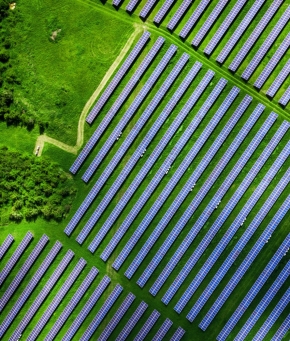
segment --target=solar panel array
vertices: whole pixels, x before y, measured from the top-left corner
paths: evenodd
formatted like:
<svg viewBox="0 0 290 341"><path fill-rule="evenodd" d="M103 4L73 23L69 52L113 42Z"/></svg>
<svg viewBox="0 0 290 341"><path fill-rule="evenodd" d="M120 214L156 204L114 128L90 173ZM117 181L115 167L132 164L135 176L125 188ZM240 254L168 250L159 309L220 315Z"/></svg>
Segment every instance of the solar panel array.
<svg viewBox="0 0 290 341"><path fill-rule="evenodd" d="M156 55L164 44L164 38L160 37L156 40L153 46L142 61L132 76L119 95L114 103L101 122L99 123L97 128L92 135L70 168L70 172L74 174L77 172L82 165L84 161L92 150L97 142L100 138L109 124L126 100L129 95L145 72Z"/></svg>
<svg viewBox="0 0 290 341"><path fill-rule="evenodd" d="M140 0L130 0L129 4L126 6L126 10L129 12L132 12L135 8Z"/></svg>
<svg viewBox="0 0 290 341"><path fill-rule="evenodd" d="M8 287L1 298L0 299L0 312L2 311L7 303L11 298L13 294L16 290L20 284L23 279L26 275L38 257L49 240L49 238L45 235L43 235L33 250L27 258L26 260L16 275L10 283Z"/></svg>
<svg viewBox="0 0 290 341"><path fill-rule="evenodd" d="M252 7L250 9L245 16L229 39L228 39L226 44L216 59L219 63L223 63L232 50L247 28L264 3L266 1L264 0L256 0Z"/></svg>
<svg viewBox="0 0 290 341"><path fill-rule="evenodd" d="M93 335L96 330L107 314L114 304L117 299L120 295L122 293L123 289L121 285L117 284L111 293L102 306L99 310L97 314L88 327L80 339L82 341L88 341Z"/></svg>
<svg viewBox="0 0 290 341"><path fill-rule="evenodd" d="M288 34L275 52L272 57L264 68L255 82L254 85L256 88L260 89L266 81L277 65L282 58L285 53L289 48L290 44L290 33L288 33Z"/></svg>
<svg viewBox="0 0 290 341"><path fill-rule="evenodd" d="M264 284L270 276L285 254L289 250L290 242L290 233L288 235L279 247L260 275L237 308L223 328L216 339L220 341L226 340L227 337L244 313L256 296L261 289ZM242 269L243 268L248 265L246 263L249 257L253 250L251 250L231 279L228 283L231 285L235 282L237 278L241 279L244 273L245 272L241 273ZM278 217L279 222L281 221L285 214L284 212L281 212L281 217ZM222 292L226 293L229 286L225 286Z"/></svg>
<svg viewBox="0 0 290 341"><path fill-rule="evenodd" d="M290 329L290 313L283 322L271 340L272 341L281 341Z"/></svg>
<svg viewBox="0 0 290 341"><path fill-rule="evenodd" d="M144 19L146 18L148 14L155 4L156 2L156 0L147 0L146 4L144 6L140 12L140 17Z"/></svg>
<svg viewBox="0 0 290 341"><path fill-rule="evenodd" d="M228 2L230 0L220 0L215 7L202 26L198 32L195 36L191 43L194 47L198 47L201 42L210 29L214 23L216 19L222 11Z"/></svg>
<svg viewBox="0 0 290 341"><path fill-rule="evenodd" d="M18 246L13 254L4 267L0 273L0 286L1 286L11 271L22 255L26 249L33 238L32 232L28 232Z"/></svg>
<svg viewBox="0 0 290 341"><path fill-rule="evenodd" d="M209 244L212 239L218 231L221 226L220 224L226 219L229 214L232 207L230 203L236 204L239 199L239 195L243 195L241 190L247 183L247 181L251 176L252 182L260 168L258 161L252 171L247 174L250 174L246 180L244 180L240 186L240 190L236 192L213 225L187 261L178 275L165 294L162 299L163 303L168 304L178 289L184 281ZM202 228L216 207L232 184L241 170L249 159L255 149L250 151L247 148L224 182L220 187L215 196L198 219L191 230L188 236L184 240L181 245L176 251L172 260L170 260L169 273L172 271L172 265L176 266L179 255L180 249L185 252L197 234L195 232L195 228L197 228L197 233ZM254 144L249 146L256 148L263 139L266 133L274 122L277 116L273 114L268 117L268 122L261 128L256 136ZM274 148L270 148L277 145L281 138L274 137L262 154L263 157L270 155ZM219 164L216 168L218 169Z"/></svg>
<svg viewBox="0 0 290 341"><path fill-rule="evenodd" d="M273 98L274 97L276 93L282 85L290 73L290 59L289 59L284 66L269 88L267 91L267 95Z"/></svg>
<svg viewBox="0 0 290 341"><path fill-rule="evenodd" d="M195 319L198 314L219 284L227 273L227 272L235 261L238 256L242 251L254 233L258 228L261 223L265 218L272 207L288 184L290 180L289 175L290 175L290 171L286 172L266 201L242 236L221 266L217 272L198 299L190 311L189 315L191 320Z"/></svg>
<svg viewBox="0 0 290 341"><path fill-rule="evenodd" d="M126 73L136 60L139 54L148 42L150 37L150 33L146 31L143 34L126 59L123 63L121 67L111 81L97 102L85 120L89 123L92 123L95 118L98 114L122 79Z"/></svg>
<svg viewBox="0 0 290 341"><path fill-rule="evenodd" d="M167 26L168 29L172 31L174 30L178 23L181 19L184 14L190 6L192 4L192 0L183 0L182 4L179 7L169 22ZM154 20L156 23L155 19Z"/></svg>
<svg viewBox="0 0 290 341"><path fill-rule="evenodd" d="M164 17L167 13L172 5L174 4L175 0L166 0L163 4L162 6L154 18L154 23L158 24L162 21Z"/></svg>
<svg viewBox="0 0 290 341"><path fill-rule="evenodd" d="M165 214L149 237L148 241L146 241L139 252L142 252L144 247L148 250L149 242L151 247L157 239L178 209L188 194L190 190L198 180L217 152L226 139L229 134L245 111L252 100L252 98L247 95L242 101L234 113L211 146L206 154L200 162L179 193ZM137 282L139 286L143 287L153 272L168 250L168 245L165 252L165 246L155 255ZM184 226L184 224L177 224L174 230L169 233L166 240L170 240L170 245L173 243L172 236L173 234L176 238ZM198 206L198 203L194 205L190 205L190 213L186 210L180 219L183 220L185 215L187 216L193 214L193 206ZM198 199L199 203L202 201L206 193L202 193ZM188 155L184 158L187 159Z"/></svg>
<svg viewBox="0 0 290 341"><path fill-rule="evenodd" d="M172 321L171 321L167 318L157 332L152 339L152 341L159 341L163 340L165 336L169 330L172 325Z"/></svg>
<svg viewBox="0 0 290 341"><path fill-rule="evenodd" d="M153 205L150 209L137 229L137 236L132 236L135 242L144 232L177 184L207 140L208 140L212 132L218 124L237 96L239 92L238 88L234 87L231 91L214 116L210 121L193 146L181 163L178 168ZM194 172L192 180L191 176L183 189L178 195L149 238L143 245L141 249L125 273L126 277L131 278L139 266L141 262L149 252L161 233L164 229L187 195L190 189L198 179ZM219 139L225 139L237 121L231 121L229 127L227 125L222 138L220 134ZM212 158L222 143L222 141L215 141L213 150L216 151L211 154Z"/></svg>
<svg viewBox="0 0 290 341"><path fill-rule="evenodd" d="M290 18L290 7L289 5L274 27L268 36L264 41L261 46L244 71L241 76L244 80L248 80L256 68L257 68L261 61L264 57L269 49L283 29L289 20Z"/></svg>
<svg viewBox="0 0 290 341"><path fill-rule="evenodd" d="M155 296L180 260L183 255L206 222L210 215L214 210L235 179L257 147L271 126L268 121L261 128L254 138L233 169L233 170L228 176L226 180L221 186L200 217L189 232L184 240L177 249L155 282L150 289L150 293ZM208 178L205 183L201 188L199 192L194 198L172 231L168 236L163 244L157 254L165 255L167 251L187 222L190 217L194 213L200 202L199 198L204 196L208 192L215 182L218 177L239 147L265 108L259 104L238 134ZM163 302L166 304L170 301L164 298ZM234 172L237 174L232 174ZM196 255L194 254L192 258Z"/></svg>
<svg viewBox="0 0 290 341"><path fill-rule="evenodd" d="M140 341L144 340L147 335L154 325L160 316L160 314L158 311L154 310L146 321L134 339L134 341Z"/></svg>
<svg viewBox="0 0 290 341"><path fill-rule="evenodd" d="M240 12L247 1L245 0L240 0L235 3L235 4L225 19L218 28L208 44L207 45L203 52L208 55L210 55L219 43L227 31L230 26L236 18Z"/></svg>
<svg viewBox="0 0 290 341"><path fill-rule="evenodd" d="M267 334L276 321L279 317L290 301L290 289L289 287L283 296L279 301L275 307L254 337L252 341L257 341L263 339Z"/></svg>
<svg viewBox="0 0 290 341"><path fill-rule="evenodd" d="M122 0L113 0L112 4L116 6L119 6Z"/></svg>
<svg viewBox="0 0 290 341"><path fill-rule="evenodd" d="M108 339L118 324L129 308L132 304L135 299L135 295L131 293L129 293L116 312L113 317L108 324L101 334L98 339L100 341L104 341Z"/></svg>
<svg viewBox="0 0 290 341"><path fill-rule="evenodd" d="M12 244L14 240L12 236L12 235L9 234L6 238L2 244L1 246L0 244L0 260L2 259Z"/></svg>
<svg viewBox="0 0 290 341"><path fill-rule="evenodd" d="M171 338L170 341L177 341L181 340L184 334L185 334L185 330L180 327L179 327Z"/></svg>
<svg viewBox="0 0 290 341"><path fill-rule="evenodd" d="M196 23L200 18L208 5L210 2L210 0L201 0L197 7L193 13L184 26L179 34L180 37L184 39L185 39Z"/></svg>
<svg viewBox="0 0 290 341"><path fill-rule="evenodd" d="M281 98L280 97L279 103L285 107L288 103L290 100L290 86L288 86L288 87L285 91Z"/></svg>
<svg viewBox="0 0 290 341"><path fill-rule="evenodd" d="M263 313L275 296L288 277L290 273L290 261L288 261L267 292L257 306L242 328L236 336L234 341L243 340L247 336Z"/></svg>
<svg viewBox="0 0 290 341"><path fill-rule="evenodd" d="M257 40L263 32L268 24L275 14L284 0L278 0L274 2L272 2L272 3L263 16L250 35L240 48L239 50L232 61L228 69L234 72L238 69L238 68Z"/></svg>

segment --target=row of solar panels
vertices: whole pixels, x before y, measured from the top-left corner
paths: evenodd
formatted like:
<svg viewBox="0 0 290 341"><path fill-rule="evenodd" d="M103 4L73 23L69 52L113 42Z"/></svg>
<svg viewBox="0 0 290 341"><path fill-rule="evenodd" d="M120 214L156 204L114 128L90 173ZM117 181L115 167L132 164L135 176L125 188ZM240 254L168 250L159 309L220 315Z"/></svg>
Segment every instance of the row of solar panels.
<svg viewBox="0 0 290 341"><path fill-rule="evenodd" d="M20 311L24 314L17 326L11 332L10 340L16 340L20 338L32 320L37 316L36 324L31 329L26 339L30 341L39 339L42 331L53 316L55 321L46 336L41 339L48 340L54 340L66 323L67 330L62 340L72 340L83 323L111 282L110 278L106 275L100 282L86 301L77 316L69 321L75 309L85 295L88 295L87 291L94 281L99 272L93 266L76 290L71 290L74 284L84 270L86 263L85 259L80 258L66 278L64 278L64 272L74 258L74 253L69 249L59 263L55 260L62 247L61 243L56 242L47 254L45 258L30 279L27 277L31 268L37 259L44 250L49 241L47 236L43 235L23 263L14 277L11 276L12 269L21 258L33 238L32 234L28 232L6 263L0 273L1 284L5 281L6 289L0 299L0 306L1 316L9 301L14 303L0 324L0 337L4 338ZM118 283L99 309L79 340L90 340L112 307L116 308L115 303L124 290ZM134 295L129 293L118 308L112 318L104 328L98 339L103 341L108 339L125 315L135 299ZM125 340L131 332L148 307L145 302L141 302L139 306L128 320L116 340ZM154 326L160 317L160 313L155 309L145 322L139 331L133 331L136 333L135 340L142 341ZM173 323L167 318L157 331L153 339L163 340ZM62 284L42 314L38 312L56 283L61 280ZM50 267L54 269L48 280L42 285L40 292L38 286L45 273ZM171 340L180 340L185 332L180 326L172 336ZM57 309L68 294L71 296L60 314ZM0 247L2 248L13 237L9 235ZM36 291L36 297L32 300L28 298ZM20 284L27 278L27 282L24 287ZM14 299L15 291L20 294Z"/></svg>

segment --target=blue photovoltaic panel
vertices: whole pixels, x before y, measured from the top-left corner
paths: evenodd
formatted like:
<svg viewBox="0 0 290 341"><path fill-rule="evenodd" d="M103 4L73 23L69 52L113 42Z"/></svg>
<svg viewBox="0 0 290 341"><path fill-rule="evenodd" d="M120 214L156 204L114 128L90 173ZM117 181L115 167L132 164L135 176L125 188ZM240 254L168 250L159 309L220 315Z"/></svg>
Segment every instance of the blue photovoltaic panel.
<svg viewBox="0 0 290 341"><path fill-rule="evenodd" d="M142 301L134 312L116 339L116 341L126 341L130 333L134 327L140 319L144 313L148 306L145 302Z"/></svg>
<svg viewBox="0 0 290 341"><path fill-rule="evenodd" d="M1 260L9 248L12 244L14 240L13 236L10 234L9 234L4 241L0 247L0 260Z"/></svg>
<svg viewBox="0 0 290 341"><path fill-rule="evenodd" d="M261 88L275 68L282 58L285 53L289 48L290 44L290 33L288 33L288 34L275 52L274 54L260 74L256 81L255 80L254 86L259 89Z"/></svg>
<svg viewBox="0 0 290 341"><path fill-rule="evenodd" d="M274 136L259 158L259 162L256 162L233 196L201 242L192 254L162 299L162 301L167 305L178 289L187 277L190 272L204 252L226 219L241 197L271 154L287 130L288 126L284 133L280 134L283 129L281 128L278 134ZM255 150L246 148L247 149L218 190L216 194L202 214L195 223L188 236L184 240L178 249L174 258L175 262L180 257L176 257L177 253L181 249L184 253L197 234L195 230L200 231L209 218L212 213L228 190L240 172L240 167L243 168ZM253 141L249 147L257 147L276 119L276 114L268 116L268 121L257 134L254 145L252 145Z"/></svg>
<svg viewBox="0 0 290 341"><path fill-rule="evenodd" d="M32 278L26 286L13 306L10 310L8 314L5 318L0 326L0 338L1 338L14 320L18 313L29 297L43 276L46 271L53 261L59 252L62 247L61 243L57 241L52 248L40 266L32 277Z"/></svg>
<svg viewBox="0 0 290 341"><path fill-rule="evenodd" d="M185 330L180 327L178 327L178 328L174 334L171 338L170 341L177 341L181 340L184 334L185 334Z"/></svg>
<svg viewBox="0 0 290 341"><path fill-rule="evenodd" d="M201 17L206 8L211 1L209 0L201 0L197 7L193 13L184 26L179 34L179 36L185 39L196 23Z"/></svg>
<svg viewBox="0 0 290 341"><path fill-rule="evenodd" d="M229 228L206 261L196 276L192 281L174 308L179 314L183 309L204 279L205 277L214 265L239 228L269 185L278 172L290 153L290 142L289 142L275 161L253 193L247 201ZM212 233L209 237L210 230L204 238L202 242L209 239L212 240L215 235L230 213L237 204L241 197L252 182L252 179L242 182L238 189L229 201L223 211L211 227ZM203 330L205 330L219 310L227 298L223 297L225 299L219 302L219 304L203 321ZM191 315L189 312L187 317L191 322ZM248 174L252 177L251 170Z"/></svg>
<svg viewBox="0 0 290 341"><path fill-rule="evenodd" d="M81 258L65 281L62 286L49 305L46 309L44 313L38 320L36 325L32 331L28 336L27 341L32 341L37 339L42 330L45 326L51 317L55 312L55 311L78 277L80 275L86 264L85 260ZM45 293L43 289L40 294L42 300L47 296L49 292L49 288L46 288ZM34 314L36 310L35 307L34 310ZM52 286L50 284L50 289Z"/></svg>
<svg viewBox="0 0 290 341"><path fill-rule="evenodd" d="M218 124L233 102L239 93L239 89L234 87L208 124L179 166L176 171L142 221L138 228L138 230L141 225L143 229L142 233L146 229L175 187L205 143L210 137L212 132ZM180 206L202 173L203 172L197 169L186 182L182 189L172 203L167 211L142 247L125 273L127 277L131 278L143 260L157 240ZM240 117L238 113L234 118L230 120L218 137L213 143L210 149L206 155L208 158L208 164L214 156ZM138 281L137 283L142 286L144 285L143 281ZM206 167L206 161L202 165ZM251 100L250 97L248 102L248 106ZM137 237L140 238L140 232Z"/></svg>
<svg viewBox="0 0 290 341"><path fill-rule="evenodd" d="M272 341L281 341L286 335L288 331L289 333L290 327L290 313L283 322L271 340Z"/></svg>
<svg viewBox="0 0 290 341"><path fill-rule="evenodd" d="M147 1L145 5L140 12L139 16L144 19L146 18L148 14L155 4L156 4L157 0L147 0Z"/></svg>
<svg viewBox="0 0 290 341"><path fill-rule="evenodd" d="M175 0L166 0L163 4L162 6L154 18L154 23L158 24L162 21L164 17L167 13L172 5L174 4Z"/></svg>
<svg viewBox="0 0 290 341"><path fill-rule="evenodd" d="M177 130L185 116L185 112L181 111L173 122L164 134L154 150L149 157L125 193L119 201L92 243L89 248L93 253L103 238L103 237L111 227L120 213L132 196L137 188L156 161L164 149L168 144L174 134ZM119 175L115 182L122 184L126 179L133 167L139 159L141 155L155 136L176 105L187 89L200 69L201 65L200 63L196 62L188 74L180 85L147 134L141 143ZM111 248L106 248L101 257L104 260L109 257ZM98 239L98 243L94 241Z"/></svg>
<svg viewBox="0 0 290 341"><path fill-rule="evenodd" d="M165 40L160 36L147 54L122 91L114 103L101 122L99 123L97 128L92 135L89 140L76 159L70 169L70 172L74 174L77 172L104 132L116 114L128 97L138 82L149 66L152 61L155 57L164 43Z"/></svg>
<svg viewBox="0 0 290 341"><path fill-rule="evenodd" d="M122 79L123 77L137 58L139 54L149 40L150 36L150 33L146 31L143 34L126 59L103 93L87 117L86 121L89 123L92 123L94 119L100 111Z"/></svg>
<svg viewBox="0 0 290 341"><path fill-rule="evenodd" d="M258 228L261 223L265 218L270 210L278 199L290 180L290 170L286 172L274 190L267 199L264 204L255 217L242 236L221 266L204 291L199 297L195 304L188 315L191 320L195 319L198 314L207 301L226 274L238 256L242 251L254 233Z"/></svg>
<svg viewBox="0 0 290 341"><path fill-rule="evenodd" d="M116 6L120 6L118 5L120 4L122 0L113 0L112 4Z"/></svg>
<svg viewBox="0 0 290 341"><path fill-rule="evenodd" d="M31 232L28 232L22 240L11 257L6 264L0 273L0 286L2 285L6 278L9 274L24 252L33 238L33 234L32 236Z"/></svg>
<svg viewBox="0 0 290 341"><path fill-rule="evenodd" d="M143 101L150 92L152 88L158 79L164 71L173 56L176 53L177 49L176 45L171 45L161 60L152 73L149 78L128 109L112 132L109 137L92 162L82 177L82 179L87 183L97 168L102 162L104 158L108 153L111 148L122 131L133 116ZM144 125L152 113L149 105L149 110L145 110L145 111L141 117L142 122ZM139 133L137 128L136 135ZM166 94L166 87L164 91ZM129 147L129 143L127 147Z"/></svg>
<svg viewBox="0 0 290 341"><path fill-rule="evenodd" d="M105 276L96 288L93 293L87 301L78 315L74 321L72 322L70 327L62 339L62 341L68 341L72 339L82 324L101 296L111 281L109 277Z"/></svg>
<svg viewBox="0 0 290 341"><path fill-rule="evenodd" d="M14 278L10 283L8 287L1 298L0 299L0 313L4 308L5 306L12 296L31 267L49 240L49 238L45 235L43 235L26 260Z"/></svg>
<svg viewBox="0 0 290 341"><path fill-rule="evenodd" d="M173 324L172 321L167 318L159 329L155 335L152 339L152 341L162 341L172 325Z"/></svg>
<svg viewBox="0 0 290 341"><path fill-rule="evenodd" d="M188 54L184 54L179 61L160 88L135 125L131 130L127 137L97 181L95 187L100 190L131 145L134 140L150 117L177 77L185 65L189 58ZM80 243L83 242L88 233L94 226L122 184L127 178L127 176L133 167L140 158L140 156L145 150L149 143L147 136L142 140L141 145L137 147L137 149L130 159L131 163L127 162L126 168L129 163L131 169L128 169L119 176L111 187L109 191L102 200L82 230L86 233L80 233L76 240ZM158 122L154 124L150 132L155 131L150 137L150 141L152 140L160 126L160 122L157 118ZM102 241L98 237L99 242ZM161 119L164 123L164 118ZM133 162L133 156L135 161ZM125 172L126 176L123 175Z"/></svg>
<svg viewBox="0 0 290 341"><path fill-rule="evenodd" d="M43 302L63 273L70 262L74 256L74 254L70 249L65 255L49 279L45 284L43 288L40 292L37 297L26 312L26 314L22 317L21 321L18 325L14 330L12 335L8 341L14 341L20 338L23 332L34 316ZM37 338L37 332L31 334L31 339Z"/></svg>
<svg viewBox="0 0 290 341"><path fill-rule="evenodd" d="M97 341L106 341L119 323L122 318L125 314L133 302L136 296L131 293L130 292L118 309L115 314L99 337Z"/></svg>
<svg viewBox="0 0 290 341"><path fill-rule="evenodd" d="M137 5L140 0L130 0L129 4L126 6L126 10L129 12L132 12Z"/></svg>
<svg viewBox="0 0 290 341"><path fill-rule="evenodd" d="M193 39L191 44L195 47L198 47L202 40L211 28L214 23L228 2L230 0L220 0L217 4L200 29Z"/></svg>
<svg viewBox="0 0 290 341"><path fill-rule="evenodd" d="M259 303L240 331L237 335L234 340L236 341L243 340L247 336L270 303L273 299L277 293L278 291L287 279L290 273L290 261L288 261L281 272L280 273L275 280L265 295Z"/></svg>
<svg viewBox="0 0 290 341"><path fill-rule="evenodd" d="M276 1L272 3L262 18L256 26L253 31L249 37L246 41L240 48L238 52L235 57L231 63L228 69L234 72L238 69L238 68L248 53L256 42L259 37L263 32L266 27L284 0L276 0Z"/></svg>
<svg viewBox="0 0 290 341"><path fill-rule="evenodd" d="M278 90L281 86L285 80L288 76L290 72L290 59L289 59L284 66L278 75L269 88L267 92L267 95L273 98Z"/></svg>
<svg viewBox="0 0 290 341"><path fill-rule="evenodd" d="M275 269L285 254L289 250L290 242L290 234L289 234L282 243L251 288L245 296L241 302L238 307L229 319L219 334L217 338L218 341L224 341L228 336L237 323L256 296L260 291L262 287ZM251 259L256 252L256 248L262 248L266 241L264 239L261 244L261 240L258 240L255 245L244 260L223 290L222 294L227 294L228 287L233 285L239 282L248 268L252 263ZM274 221L275 228L283 218L288 211L289 207L283 212L283 210L278 210L282 213L280 217L275 216L275 223ZM289 202L289 197L288 198L288 204Z"/></svg>
<svg viewBox="0 0 290 341"><path fill-rule="evenodd" d="M290 16L290 7L289 5L270 33L258 50L255 55L250 62L247 67L244 71L241 76L244 80L248 80L268 51L285 26L289 20Z"/></svg>
<svg viewBox="0 0 290 341"><path fill-rule="evenodd" d="M77 290L67 305L59 316L47 335L44 340L46 341L50 341L54 339L67 320L71 315L77 305L82 298L83 297L97 275L98 271L94 266L90 271Z"/></svg>
<svg viewBox="0 0 290 341"><path fill-rule="evenodd" d="M290 289L289 287L283 296L279 301L275 307L261 327L253 339L253 341L256 341L265 340L265 337L268 333L271 328L285 309L289 303L290 301Z"/></svg>
<svg viewBox="0 0 290 341"><path fill-rule="evenodd" d="M134 339L134 341L143 341L156 322L158 319L160 315L160 314L158 311L154 310L146 321Z"/></svg>
<svg viewBox="0 0 290 341"><path fill-rule="evenodd" d="M123 289L119 284L117 284L96 315L80 339L82 341L89 341L98 327L114 304L121 293L122 293Z"/></svg>
<svg viewBox="0 0 290 341"><path fill-rule="evenodd" d="M290 86L288 86L288 87L282 96L279 101L279 103L285 107L288 103L290 99Z"/></svg>
<svg viewBox="0 0 290 341"><path fill-rule="evenodd" d="M150 293L155 296L169 276L206 222L221 200L236 178L258 146L273 123L276 117L272 118L272 122L268 119L261 128L259 132L255 136L234 167L224 182L220 187L202 214L190 230L165 267L153 285L150 289ZM185 225L198 206L202 199L209 191L223 170L246 137L253 126L265 108L260 103L256 108L253 113L242 128L210 175L188 207L176 226L161 247L160 252L164 249L165 254L180 232L180 231ZM167 292L163 301L167 305L173 294L173 290L170 296ZM197 254L195 252L190 259L194 257ZM175 291L179 286L178 282Z"/></svg>
<svg viewBox="0 0 290 341"><path fill-rule="evenodd" d="M183 0L182 4L179 7L171 19L167 26L168 29L172 31L173 31L178 23L181 19L184 14L192 3L194 1L190 0Z"/></svg>
<svg viewBox="0 0 290 341"><path fill-rule="evenodd" d="M203 52L208 55L210 55L219 43L220 41L223 37L232 23L236 18L242 9L247 0L240 0L235 3L235 4L227 16L223 21L215 33L206 47Z"/></svg>

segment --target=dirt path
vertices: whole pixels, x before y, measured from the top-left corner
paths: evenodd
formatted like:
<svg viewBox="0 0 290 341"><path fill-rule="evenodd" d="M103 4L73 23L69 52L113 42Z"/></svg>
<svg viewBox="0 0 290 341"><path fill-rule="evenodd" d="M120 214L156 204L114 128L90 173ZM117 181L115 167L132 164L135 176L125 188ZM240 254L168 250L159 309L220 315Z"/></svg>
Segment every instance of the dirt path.
<svg viewBox="0 0 290 341"><path fill-rule="evenodd" d="M45 134L38 136L34 149L34 153L36 152L38 145L39 147L38 156L41 156L43 149L45 143L49 143L54 145L72 154L76 154L83 144L84 138L84 133L85 119L91 107L111 77L131 47L133 42L137 36L137 35L141 33L144 29L142 25L134 24L134 31L117 57L107 72L97 88L92 95L85 105L80 116L78 124L76 146L71 146L50 137Z"/></svg>

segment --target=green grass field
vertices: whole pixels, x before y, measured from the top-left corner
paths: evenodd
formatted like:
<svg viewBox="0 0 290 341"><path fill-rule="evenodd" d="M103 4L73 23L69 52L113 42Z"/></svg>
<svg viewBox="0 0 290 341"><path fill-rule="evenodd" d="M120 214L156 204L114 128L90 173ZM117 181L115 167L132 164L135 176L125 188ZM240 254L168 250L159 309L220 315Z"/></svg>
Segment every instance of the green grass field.
<svg viewBox="0 0 290 341"><path fill-rule="evenodd" d="M176 36L190 15L186 14L172 36L164 29L181 1L177 1L159 29L152 24L152 20L160 7L160 3L156 5L144 25L151 33L151 40L91 126L85 125L85 143L100 123L158 36L163 35L167 41L109 126L75 178L78 192L69 217L58 224L39 219L33 223L12 224L8 220L0 228L0 244L10 232L16 241L0 264L1 270L27 231L34 233L34 240L2 286L0 292L4 293L10 281L16 274L26 257L43 233L49 235L50 241L46 249L36 261L29 273L33 274L54 242L58 239L64 246L57 258L58 262L68 249L72 249L76 256L65 272L65 278L81 256L88 262L86 269L72 286L74 290L81 283L91 266L96 266L100 272L96 280L97 284L106 273L113 281L73 339L79 339L115 285L122 284L124 291L116 303L117 307L130 291L138 297L110 338L114 339L142 299L150 306L128 339L132 339L155 308L162 316L146 339L151 339L166 317L173 321L173 326L165 338L169 340L178 325L187 330L183 340L214 340L260 273L289 232L289 211L269 241L205 333L197 326L276 212L289 193L289 184L282 194L194 322L190 323L185 317L252 220L289 166L289 158L284 164L249 215L245 223L238 231L180 315L174 312L173 308L183 292L200 269L288 141L290 133L286 134L224 224L167 308L161 301L163 295L228 202L280 125L289 114L289 106L284 110L276 104L284 90L279 90L272 102L263 94L281 67L280 63L259 94L252 86L241 81L240 74L254 54L254 48L235 76L226 70L231 58L226 61L225 67L219 68L214 60L231 32L231 28L209 60L201 52L233 4L229 4L197 51L188 46L194 34L190 34L185 44ZM144 1L139 4L131 18L124 10L130 0L124 0L121 7L117 12L108 1L103 4L99 1L76 1L73 5L67 0L59 2L35 0L29 3L19 2L19 8L23 15L25 27L23 39L13 49L19 61L17 67L23 81L15 96L50 123L45 134L69 145L75 145L78 120L84 106L134 30L133 24L141 24L138 14ZM148 291L172 255L232 169L271 111L278 113L278 118L221 202L156 297L152 297ZM135 283L151 259L217 164L258 103L265 104L265 110L221 175L197 209L167 254L143 289ZM189 194L131 280L127 279L123 274L212 144L247 92L253 97L253 101L203 173L194 188ZM110 177L69 239L63 232L65 226L83 201L143 112L183 52L190 53L190 60ZM215 71L214 78L137 190L93 256L87 249L94 236L102 226L165 132L209 68ZM81 247L75 239L148 131L196 60L203 62L203 67L186 93L155 137L97 223L92 232ZM119 271L114 271L111 265L144 217L228 94L234 84L241 89L240 93L147 229ZM228 79L227 86L200 124L136 219L107 262L100 261L100 255L168 155L221 77ZM124 130L122 136L114 145L87 185L80 178L124 114L172 42L178 46L178 52ZM9 127L0 123L0 143L23 152L32 152L38 135L37 128L29 132L24 128ZM283 259L230 335L229 340L233 339L289 259L289 253ZM68 171L76 156L49 144L44 144L43 154L58 162L64 170ZM246 339L252 339L287 288L285 283ZM23 340L27 337L63 282L59 281L23 334ZM71 297L70 292L62 302L40 335L39 340L43 339ZM24 280L0 316L1 323L26 285L28 280ZM28 301L33 301L53 271L51 266ZM115 312L115 305L92 337L96 340ZM26 309L22 309L12 324L4 339L8 337L24 316ZM287 308L267 336L267 340L271 338L287 315ZM76 317L85 301L94 290L92 286L71 316L71 321ZM62 29L59 42L54 43L49 40L50 30ZM248 36L249 31L236 46L234 51L238 50ZM56 339L61 340L69 323L67 323ZM261 42L270 31L272 23L261 36ZM288 2L286 0L276 16L280 16ZM205 12L204 19L214 7L212 3ZM252 78L266 65L264 60ZM281 42L286 33L286 28L277 41ZM241 13L241 18L249 7L249 2ZM283 57L282 64L289 58L289 52ZM257 20L264 14L264 9L257 15ZM201 26L201 20L195 27L194 32Z"/></svg>

